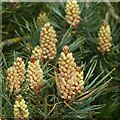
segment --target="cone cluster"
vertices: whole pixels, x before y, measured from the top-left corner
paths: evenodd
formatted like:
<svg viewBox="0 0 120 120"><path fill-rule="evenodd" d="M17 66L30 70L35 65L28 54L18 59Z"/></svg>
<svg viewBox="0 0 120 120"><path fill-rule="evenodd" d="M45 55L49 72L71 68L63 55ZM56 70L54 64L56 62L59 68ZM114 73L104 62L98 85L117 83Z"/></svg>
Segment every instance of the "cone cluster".
<svg viewBox="0 0 120 120"><path fill-rule="evenodd" d="M68 46L64 46L63 51L62 53L61 51L61 53L58 64L59 64L59 68L60 74L59 72L58 77L56 81L57 86L58 90L59 95L60 93L61 98L68 100L71 100L76 95L79 93L81 93L83 88L83 75L80 70L78 70L77 66L76 68L76 63L74 61L74 57L73 59L72 53L69 52L69 50ZM76 70L77 68L77 72Z"/></svg>
<svg viewBox="0 0 120 120"><path fill-rule="evenodd" d="M19 95L16 100L15 102L14 109L14 118L18 120L19 119L28 119L29 115L28 108L27 110L27 105L25 104L25 100L23 99L21 95Z"/></svg>
<svg viewBox="0 0 120 120"><path fill-rule="evenodd" d="M32 50L32 56L30 57L37 59L35 60L40 59L41 59L42 51L40 47L41 46L37 46L33 48L35 49Z"/></svg>
<svg viewBox="0 0 120 120"><path fill-rule="evenodd" d="M54 58L56 54L56 45L57 39L56 38L56 34L55 30L54 30L52 25L49 24L51 23L46 23L42 29L40 36L40 41L41 39L40 44L40 45L42 52L42 59L45 60L50 60Z"/></svg>
<svg viewBox="0 0 120 120"><path fill-rule="evenodd" d="M34 58L30 58L32 59L28 62L27 75L27 80L31 88L32 89L33 89L36 94L40 92L39 91L42 85L43 79L43 72L40 66L39 61L40 60L35 60Z"/></svg>
<svg viewBox="0 0 120 120"><path fill-rule="evenodd" d="M67 0L65 12L66 12L66 16L65 16L68 23L74 27L75 28L79 25L80 21L80 10L79 6L77 2L77 0Z"/></svg>
<svg viewBox="0 0 120 120"><path fill-rule="evenodd" d="M44 12L40 12L37 18L37 22L36 20L38 26L43 26L48 19L47 14Z"/></svg>
<svg viewBox="0 0 120 120"><path fill-rule="evenodd" d="M110 27L105 21L99 31L98 36L98 46L99 44L98 49L99 51L104 54L105 53L109 52L112 45L111 41L112 43L112 39L111 34Z"/></svg>
<svg viewBox="0 0 120 120"><path fill-rule="evenodd" d="M10 92L13 92L13 89L15 93L18 93L20 91L20 87L22 84L24 80L25 69L25 65L23 60L21 59L23 58L18 57L14 63L13 66L7 69L7 80L9 81L7 81L9 89L10 89Z"/></svg>

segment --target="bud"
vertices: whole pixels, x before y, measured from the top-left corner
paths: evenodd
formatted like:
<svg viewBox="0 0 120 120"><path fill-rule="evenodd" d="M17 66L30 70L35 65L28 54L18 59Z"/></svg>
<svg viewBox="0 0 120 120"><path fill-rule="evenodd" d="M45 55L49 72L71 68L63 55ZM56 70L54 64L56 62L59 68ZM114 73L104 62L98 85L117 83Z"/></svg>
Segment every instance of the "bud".
<svg viewBox="0 0 120 120"><path fill-rule="evenodd" d="M76 95L82 91L83 87L80 87L84 84L81 84L81 81L84 79L79 75L83 75L82 74L78 69L78 67L76 67L76 63L74 61L74 57L73 59L72 53L70 53L68 46L64 46L63 51L62 53L61 51L61 53L58 64L59 64L59 69L60 73L58 75L58 79L57 77L56 83L59 95L62 96L60 97L67 100L71 100ZM77 72L76 70L77 68Z"/></svg>
<svg viewBox="0 0 120 120"><path fill-rule="evenodd" d="M48 17L46 13L42 11L41 11L38 16L36 21L38 26L42 26L48 21Z"/></svg>
<svg viewBox="0 0 120 120"><path fill-rule="evenodd" d="M32 47L31 43L26 43L23 49L22 48L23 52L31 52L32 48L33 50L33 45Z"/></svg>
<svg viewBox="0 0 120 120"><path fill-rule="evenodd" d="M40 45L42 52L42 59L45 60L50 60L54 58L56 54L56 44L57 40L56 37L56 33L54 29L52 28L54 27L49 24L51 23L46 23L42 29L40 36L40 41L41 39L40 44L42 45Z"/></svg>
<svg viewBox="0 0 120 120"><path fill-rule="evenodd" d="M14 118L17 119L28 119L29 115L28 108L27 110L27 105L26 105L24 100L20 94L19 96L17 96L14 107Z"/></svg>
<svg viewBox="0 0 120 120"><path fill-rule="evenodd" d="M43 79L43 72L40 66L39 61L40 60L36 60L33 58L30 59L32 60L28 62L27 75L27 80L31 88L32 89L33 89L36 94L40 92L39 91L42 85Z"/></svg>
<svg viewBox="0 0 120 120"><path fill-rule="evenodd" d="M21 59L23 58L18 57L14 63L13 66L7 69L7 83L11 93L12 91L13 93L13 89L15 93L18 93L20 91L20 87L22 84L24 80L25 69L25 65L23 60Z"/></svg>
<svg viewBox="0 0 120 120"><path fill-rule="evenodd" d="M32 51L32 56L30 57L37 59L35 60L40 59L41 59L41 56L42 52L40 46L38 46L34 47L34 49Z"/></svg>
<svg viewBox="0 0 120 120"><path fill-rule="evenodd" d="M65 12L66 10L66 16L65 16L68 23L74 27L75 28L79 25L80 21L80 12L79 3L78 5L77 0L67 0L66 7Z"/></svg>
<svg viewBox="0 0 120 120"><path fill-rule="evenodd" d="M105 53L109 52L112 45L111 41L112 41L111 33L110 28L110 26L106 23L108 22L104 22L102 26L99 31L98 36L98 42L97 40L98 44L98 50L102 53L104 54Z"/></svg>

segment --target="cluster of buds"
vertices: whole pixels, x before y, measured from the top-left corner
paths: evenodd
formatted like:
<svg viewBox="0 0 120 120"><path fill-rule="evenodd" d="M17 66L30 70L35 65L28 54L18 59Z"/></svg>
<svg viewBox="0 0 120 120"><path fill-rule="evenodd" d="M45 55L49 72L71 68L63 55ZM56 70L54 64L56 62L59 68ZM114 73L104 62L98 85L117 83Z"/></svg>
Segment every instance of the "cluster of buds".
<svg viewBox="0 0 120 120"><path fill-rule="evenodd" d="M78 4L76 0L67 0L66 7L65 12L66 10L66 19L69 24L73 26L73 28L75 28L79 25L80 21L80 9Z"/></svg>
<svg viewBox="0 0 120 120"><path fill-rule="evenodd" d="M25 69L25 65L23 60L21 59L23 58L18 57L14 63L13 66L7 69L7 80L9 81L7 81L9 89L10 89L10 92L13 92L13 89L16 94L20 91L20 87L22 84L24 80Z"/></svg>
<svg viewBox="0 0 120 120"><path fill-rule="evenodd" d="M49 24L51 23L46 23L42 29L40 36L40 44L42 45L40 45L42 52L42 56L40 57L44 60L50 60L54 58L56 54L56 44L57 40L56 37L56 33L54 29L52 28L54 27Z"/></svg>
<svg viewBox="0 0 120 120"><path fill-rule="evenodd" d="M42 26L48 21L48 17L46 13L42 11L41 11L38 16L37 18L37 22L36 20L38 26Z"/></svg>
<svg viewBox="0 0 120 120"><path fill-rule="evenodd" d="M32 56L30 57L37 59L35 60L40 59L41 59L42 50L41 50L40 46L38 46L34 47L34 49L32 51Z"/></svg>
<svg viewBox="0 0 120 120"><path fill-rule="evenodd" d="M58 64L59 64L59 69L60 73L58 75L58 79L57 77L56 83L58 91L59 95L60 93L61 98L68 100L71 100L76 95L79 93L81 93L83 88L83 73L80 73L82 72L78 70L80 68L76 67L76 63L74 61L74 57L73 59L72 53L69 52L69 50L68 46L64 46L63 51L62 53L61 51L61 56L60 56ZM76 70L77 69L77 72Z"/></svg>
<svg viewBox="0 0 120 120"><path fill-rule="evenodd" d="M25 100L23 99L21 95L20 95L18 96L17 96L14 107L14 117L16 120L21 119L28 119L29 115L28 108L27 110L27 105L25 104Z"/></svg>
<svg viewBox="0 0 120 120"><path fill-rule="evenodd" d="M34 90L34 93L37 94L38 94L42 85L43 81L43 72L40 66L39 61L40 60L35 60L35 58L30 58L32 59L28 62L27 75L27 80L32 90Z"/></svg>
<svg viewBox="0 0 120 120"><path fill-rule="evenodd" d="M98 49L101 53L105 54L103 53L109 52L112 45L111 41L112 41L111 33L110 28L110 26L106 23L108 22L104 22L102 26L99 31L98 36L98 45L99 45Z"/></svg>

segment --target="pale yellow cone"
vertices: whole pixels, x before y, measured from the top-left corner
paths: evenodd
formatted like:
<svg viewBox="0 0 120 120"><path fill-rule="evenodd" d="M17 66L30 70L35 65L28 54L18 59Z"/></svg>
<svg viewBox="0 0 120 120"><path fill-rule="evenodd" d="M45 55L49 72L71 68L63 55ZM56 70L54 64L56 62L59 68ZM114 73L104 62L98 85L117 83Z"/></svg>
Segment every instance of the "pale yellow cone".
<svg viewBox="0 0 120 120"><path fill-rule="evenodd" d="M43 26L40 34L40 47L42 51L42 58L40 59L46 60L50 60L54 59L54 58L56 54L56 45L57 39L56 38L56 34L55 29L54 31L52 24L51 26L49 22L45 24L44 27Z"/></svg>
<svg viewBox="0 0 120 120"><path fill-rule="evenodd" d="M41 59L42 51L39 45L33 48L35 49L32 50L32 54L31 58L35 58L36 60Z"/></svg>
<svg viewBox="0 0 120 120"><path fill-rule="evenodd" d="M98 33L98 42L97 40L98 44L98 51L99 51L104 54L105 53L110 52L110 49L112 45L112 39L111 35L110 26L106 23L108 22L104 22Z"/></svg>
<svg viewBox="0 0 120 120"><path fill-rule="evenodd" d="M68 23L74 27L75 29L80 23L80 12L79 3L78 5L77 0L67 0L66 7L65 12L66 10L66 16L65 17Z"/></svg>
<svg viewBox="0 0 120 120"><path fill-rule="evenodd" d="M28 108L26 104L24 99L23 99L21 95L17 96L14 106L14 117L16 120L21 119L28 119L29 117L29 113Z"/></svg>
<svg viewBox="0 0 120 120"><path fill-rule="evenodd" d="M15 93L18 93L20 90L20 86L21 86L23 82L25 77L24 78L25 70L25 65L23 60L21 59L23 58L18 57L14 63L13 66L7 69L7 83L8 87L10 90L10 92L13 92L13 89Z"/></svg>
<svg viewBox="0 0 120 120"><path fill-rule="evenodd" d="M27 75L27 79L28 83L31 88L35 93L39 93L41 87L43 83L43 72L39 63L39 60L36 60L33 58L32 57L30 61L28 61Z"/></svg>
<svg viewBox="0 0 120 120"><path fill-rule="evenodd" d="M80 67L76 66L76 73L77 81L79 85L80 89L79 93L81 93L83 91L84 85L84 80L83 82L84 77L84 73L81 69Z"/></svg>
<svg viewBox="0 0 120 120"><path fill-rule="evenodd" d="M83 87L82 88L83 83L81 83L81 81L84 82L80 79L82 78L79 76L80 73L77 74L76 69L76 65L74 61L73 55L72 54L69 50L68 46L64 46L63 51L62 53L61 51L61 53L58 64L59 64L59 69L60 73L58 75L58 79L57 77L56 83L58 90L59 95L60 93L61 98L65 99L66 100L70 100L76 96L74 95L76 95L82 91Z"/></svg>

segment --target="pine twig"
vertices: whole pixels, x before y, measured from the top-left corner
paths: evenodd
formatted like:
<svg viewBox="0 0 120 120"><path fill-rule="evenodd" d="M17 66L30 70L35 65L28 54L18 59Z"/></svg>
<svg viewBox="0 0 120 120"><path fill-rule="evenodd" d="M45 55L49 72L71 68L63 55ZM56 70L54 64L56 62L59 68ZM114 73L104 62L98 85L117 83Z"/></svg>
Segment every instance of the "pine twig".
<svg viewBox="0 0 120 120"><path fill-rule="evenodd" d="M54 104L54 105L51 110L46 116L44 119L48 119L46 118L52 113L55 108L57 104L58 103Z"/></svg>
<svg viewBox="0 0 120 120"><path fill-rule="evenodd" d="M73 108L65 101L64 100L65 105L75 112L77 113L77 111Z"/></svg>

